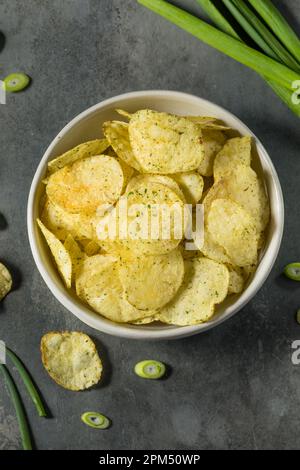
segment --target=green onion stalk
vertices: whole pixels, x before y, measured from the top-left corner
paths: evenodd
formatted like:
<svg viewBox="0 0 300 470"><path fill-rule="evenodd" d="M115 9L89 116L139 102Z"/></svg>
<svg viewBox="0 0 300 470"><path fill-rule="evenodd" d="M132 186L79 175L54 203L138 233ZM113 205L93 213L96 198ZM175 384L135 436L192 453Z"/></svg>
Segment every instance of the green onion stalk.
<svg viewBox="0 0 300 470"><path fill-rule="evenodd" d="M15 384L8 370L4 364L0 364L0 371L4 377L5 382L12 401L15 409L20 431L22 441L23 449L26 450L32 450L32 446L29 427L28 424L23 405Z"/></svg>
<svg viewBox="0 0 300 470"><path fill-rule="evenodd" d="M296 72L285 65L248 46L239 40L235 33L233 37L227 33L233 28L227 26L225 28L226 32L221 31L202 20L175 6L163 0L138 0L138 2L181 28L206 43L259 73L264 76L267 80L272 82L271 86L297 115L300 116L300 105L298 106L292 102L292 96L295 91L295 85L300 79L300 73ZM221 14L214 9L213 14L214 20L221 21ZM202 2L207 4L209 2Z"/></svg>

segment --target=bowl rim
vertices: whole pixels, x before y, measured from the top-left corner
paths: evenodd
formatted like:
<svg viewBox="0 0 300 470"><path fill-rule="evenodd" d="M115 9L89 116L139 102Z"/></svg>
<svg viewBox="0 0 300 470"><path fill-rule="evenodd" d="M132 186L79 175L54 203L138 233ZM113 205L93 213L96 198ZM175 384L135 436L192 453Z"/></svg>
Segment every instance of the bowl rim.
<svg viewBox="0 0 300 470"><path fill-rule="evenodd" d="M27 229L30 247L36 265L45 283L57 300L68 310L87 325L101 332L124 338L149 340L176 339L182 338L207 331L221 324L239 312L257 293L266 281L277 258L283 236L284 224L284 201L280 182L276 170L268 153L256 135L236 116L225 108L210 101L189 93L167 90L146 90L126 93L109 98L94 105L83 111L68 122L52 141L44 153L35 172L30 189L27 206ZM198 102L199 104L212 106L221 113L225 113L242 127L255 139L258 153L263 155L264 161L268 167L272 177L274 190L278 201L278 224L273 235L272 246L267 249L265 254L268 253L268 262L259 264L256 273L260 273L260 278L255 284L251 281L246 289L247 293L241 301L231 305L231 311L225 315L221 315L212 322L189 326L173 326L169 328L151 330L138 326L132 328L108 321L100 316L95 320L92 316L81 309L63 292L59 290L43 262L38 246L36 232L34 215L35 201L35 196L45 171L45 167L53 149L57 144L72 127L97 111L115 104L120 100L142 98L156 98L161 97L165 99L179 99L187 101Z"/></svg>

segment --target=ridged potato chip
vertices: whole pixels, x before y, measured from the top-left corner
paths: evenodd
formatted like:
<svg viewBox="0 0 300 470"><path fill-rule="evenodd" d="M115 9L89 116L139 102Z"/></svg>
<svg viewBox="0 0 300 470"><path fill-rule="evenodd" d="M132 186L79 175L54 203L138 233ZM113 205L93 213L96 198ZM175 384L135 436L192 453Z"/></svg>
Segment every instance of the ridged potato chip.
<svg viewBox="0 0 300 470"><path fill-rule="evenodd" d="M223 247L234 265L241 267L257 263L258 241L258 237L255 223L251 215L247 212L239 205L232 201L225 199L216 199L212 204L208 214L207 227L212 239L218 244Z"/></svg>
<svg viewBox="0 0 300 470"><path fill-rule="evenodd" d="M251 148L252 140L250 136L240 138L240 137L230 139L226 142L224 146L217 155L214 161L213 172L215 180L218 180L223 177L227 175L239 165L243 165L249 167L251 163Z"/></svg>
<svg viewBox="0 0 300 470"><path fill-rule="evenodd" d="M95 238L96 236L92 219L84 214L73 214L66 211L59 206L53 203L47 198L41 214L41 221L59 240L64 241L70 233L74 239L82 241L86 239L89 241Z"/></svg>
<svg viewBox="0 0 300 470"><path fill-rule="evenodd" d="M168 187L158 183L149 182L145 183L141 182L119 200L114 211L110 213L107 219L107 226L111 226L116 222L116 234L115 239L99 240L99 245L109 252L111 248L113 252L132 251L138 254L154 255L168 253L177 247L183 237L185 228L189 215L185 209L182 199L173 191ZM127 217L125 227L123 220L126 215L122 213L123 204L127 204ZM126 229L124 233L120 234L122 231L122 226Z"/></svg>
<svg viewBox="0 0 300 470"><path fill-rule="evenodd" d="M223 183L229 198L244 208L253 218L258 232L262 232L266 227L269 221L270 213L268 198L262 180L261 182L252 168L240 165L235 168L224 180Z"/></svg>
<svg viewBox="0 0 300 470"><path fill-rule="evenodd" d="M112 321L119 322L127 322L134 321L139 319L157 313L150 311L143 311L139 310L130 304L125 297L123 288L118 275L119 268L118 257L110 255L95 255L84 260L78 273L76 281L76 291L78 296L92 307L98 313Z"/></svg>
<svg viewBox="0 0 300 470"><path fill-rule="evenodd" d="M129 127L128 123L120 121L108 121L103 124L103 130L104 134L112 147L120 159L124 161L128 165L133 168L139 171L141 170L140 164L135 157L132 150L129 138L129 133L128 131Z"/></svg>
<svg viewBox="0 0 300 470"><path fill-rule="evenodd" d="M184 173L179 173L173 176L176 182L177 182L184 195L185 200L187 204L196 205L200 200L202 196L203 192L204 185L204 181L202 177L199 173L195 172L186 172Z"/></svg>
<svg viewBox="0 0 300 470"><path fill-rule="evenodd" d="M142 110L133 114L129 123L129 136L131 145L133 152L141 167L144 173L171 174L195 170L198 168L204 156L204 151L201 127L186 118L150 110Z"/></svg>
<svg viewBox="0 0 300 470"><path fill-rule="evenodd" d="M1 263L0 264L0 301L9 293L12 287L12 278L10 273L6 267Z"/></svg>
<svg viewBox="0 0 300 470"><path fill-rule="evenodd" d="M226 141L225 135L221 132L217 130L213 130L203 129L202 132L203 141L204 149L204 157L199 166L198 171L201 175L206 176L213 176L213 170L214 160L217 154L223 147Z"/></svg>
<svg viewBox="0 0 300 470"><path fill-rule="evenodd" d="M151 182L158 183L168 187L176 193L182 200L182 201L186 202L185 197L182 191L176 181L171 177L165 175L145 174L140 174L132 177L127 186L126 191L127 195L137 184Z"/></svg>
<svg viewBox="0 0 300 470"><path fill-rule="evenodd" d="M173 298L182 283L184 275L184 264L180 249L176 249L166 255L146 256L138 256L134 258L122 259L119 266L119 275L127 300L135 307L141 310L155 310L161 308Z"/></svg>
<svg viewBox="0 0 300 470"><path fill-rule="evenodd" d="M229 285L228 294L237 294L242 292L244 287L245 281L245 276L242 268L231 266L227 266L229 273Z"/></svg>
<svg viewBox="0 0 300 470"><path fill-rule="evenodd" d="M58 157L52 160L48 164L48 170L50 174L56 171L81 159L93 156L102 154L109 146L109 142L105 139L98 139L83 143L70 150Z"/></svg>
<svg viewBox="0 0 300 470"><path fill-rule="evenodd" d="M39 219L37 219L37 223L47 243L52 254L60 274L65 283L66 287L69 288L71 287L72 273L72 261L71 257L69 253L61 242L53 233L49 231Z"/></svg>
<svg viewBox="0 0 300 470"><path fill-rule="evenodd" d="M112 204L116 202L121 195L124 185L124 176L123 171L119 163L115 158L104 155L100 155L79 160L70 166L65 167L51 175L46 189L47 195L51 202L61 207L68 212L75 213L91 214L96 211L99 206L106 204Z"/></svg>
<svg viewBox="0 0 300 470"><path fill-rule="evenodd" d="M80 332L49 332L42 337L40 346L43 365L52 379L58 384L66 389L74 391L78 391L87 389L98 383L101 377L103 367L94 343L88 335Z"/></svg>
<svg viewBox="0 0 300 470"><path fill-rule="evenodd" d="M229 274L226 266L206 258L196 258L194 259L185 261L185 277L182 285L174 299L171 302L161 309L159 317L161 321L170 324L185 326L197 324L208 321L214 314L215 305L221 303L227 295L229 284Z"/></svg>

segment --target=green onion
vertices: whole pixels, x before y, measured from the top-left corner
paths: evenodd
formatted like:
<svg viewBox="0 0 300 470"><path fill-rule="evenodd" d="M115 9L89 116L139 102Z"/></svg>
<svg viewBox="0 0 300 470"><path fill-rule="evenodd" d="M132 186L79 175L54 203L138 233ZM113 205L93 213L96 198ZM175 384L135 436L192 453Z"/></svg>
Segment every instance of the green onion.
<svg viewBox="0 0 300 470"><path fill-rule="evenodd" d="M243 0L222 0L228 7L233 15L249 35L262 49L266 54L283 63L293 70L298 71L300 70L300 65L294 58L277 39L272 33L256 15L252 11ZM247 25L243 25L233 11L234 7ZM259 43L255 38L255 34L258 36L265 45ZM253 30L253 35L245 28L247 27Z"/></svg>
<svg viewBox="0 0 300 470"><path fill-rule="evenodd" d="M6 347L6 351L7 355L11 360L14 364L17 369L32 400L35 406L40 417L44 417L47 416L45 409L42 402L39 394L29 374L19 358L15 354L13 351Z"/></svg>
<svg viewBox="0 0 300 470"><path fill-rule="evenodd" d="M287 265L284 269L284 274L290 279L299 282L300 280L300 264L299 262L295 262Z"/></svg>
<svg viewBox="0 0 300 470"><path fill-rule="evenodd" d="M154 360L145 360L136 364L134 370L137 375L142 378L149 379L160 379L166 372L166 367L162 362Z"/></svg>
<svg viewBox="0 0 300 470"><path fill-rule="evenodd" d="M286 47L294 56L298 61L300 56L300 40L296 34L285 19L273 4L270 0L249 0L249 1L253 7L259 14L264 20L270 28Z"/></svg>
<svg viewBox="0 0 300 470"><path fill-rule="evenodd" d="M223 0L223 2L236 20L240 24L243 29L253 40L268 56L273 58L277 61L277 56L273 50L264 39L252 25L243 15L240 10L235 4L235 2L231 2L231 0Z"/></svg>
<svg viewBox="0 0 300 470"><path fill-rule="evenodd" d="M32 450L32 445L30 436L30 432L27 420L21 400L15 384L12 378L5 365L0 364L0 370L3 375L10 395L15 409L20 430L23 448L25 450Z"/></svg>
<svg viewBox="0 0 300 470"><path fill-rule="evenodd" d="M213 3L211 0L196 0L198 3L216 25L224 32L237 39L240 39L239 35L236 32L232 27L231 25Z"/></svg>
<svg viewBox="0 0 300 470"><path fill-rule="evenodd" d="M216 24L221 30L225 32L229 31L228 25L229 27L230 25L227 20L217 9L211 0L196 0L201 7ZM291 92L285 88L270 80L262 75L262 78L264 78L268 84L281 100L298 116L300 116L300 106L293 103L291 99ZM235 38L239 38L238 34L233 30ZM238 0L239 3L242 0Z"/></svg>
<svg viewBox="0 0 300 470"><path fill-rule="evenodd" d="M185 30L199 39L215 48L270 79L294 92L293 83L300 79L300 75L291 70L287 67L279 63L226 34L211 26L199 19L175 6L170 4L163 0L138 0L140 4L145 6Z"/></svg>

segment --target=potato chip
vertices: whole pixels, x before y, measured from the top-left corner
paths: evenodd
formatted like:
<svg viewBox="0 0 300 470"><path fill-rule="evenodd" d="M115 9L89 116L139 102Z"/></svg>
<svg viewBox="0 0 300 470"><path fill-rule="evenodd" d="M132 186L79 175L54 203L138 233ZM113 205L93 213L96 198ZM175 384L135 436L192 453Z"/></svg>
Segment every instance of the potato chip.
<svg viewBox="0 0 300 470"><path fill-rule="evenodd" d="M252 141L250 136L239 138L232 138L227 141L222 149L217 155L214 162L213 172L215 180L217 180L229 174L238 165L250 166L251 162L251 145Z"/></svg>
<svg viewBox="0 0 300 470"><path fill-rule="evenodd" d="M194 170L198 168L204 156L204 149L203 145L201 127L185 118L165 113L161 113L150 110L141 110L132 115L129 125L129 136L131 145L133 152L141 167L144 173L171 174Z"/></svg>
<svg viewBox="0 0 300 470"><path fill-rule="evenodd" d="M111 247L113 252L132 251L138 254L142 254L151 255L168 253L178 246L183 236L189 214L187 212L183 202L174 191L167 187L158 183L148 182L138 184L128 193L119 200L114 210L107 216L107 220L104 219L106 227L116 227L116 233L114 238L112 237L99 239L99 243L105 250L109 252ZM98 237L108 231L103 226L101 222L101 231L98 224Z"/></svg>
<svg viewBox="0 0 300 470"><path fill-rule="evenodd" d="M53 233L49 231L39 219L37 219L37 223L41 231L44 236L47 243L55 261L59 272L61 276L64 281L67 288L71 288L72 270L72 261L71 257L69 253L61 242Z"/></svg>
<svg viewBox="0 0 300 470"><path fill-rule="evenodd" d="M49 332L42 337L41 342L41 352L43 365L53 380L61 386L69 390L76 391L87 389L98 383L101 377L103 367L94 343L88 335L80 332Z"/></svg>
<svg viewBox="0 0 300 470"><path fill-rule="evenodd" d="M236 294L241 293L244 287L245 279L244 273L243 272L243 268L236 267L227 265L229 266L227 266L229 273L229 286L228 293L231 294Z"/></svg>
<svg viewBox="0 0 300 470"><path fill-rule="evenodd" d="M258 178L255 172L252 168L240 165L239 164L224 180L224 184L229 198L244 208L253 218L258 232L262 232L266 227L269 221L270 213L268 198L263 183Z"/></svg>
<svg viewBox="0 0 300 470"><path fill-rule="evenodd" d="M206 130L202 130L203 143L204 147L204 157L199 166L198 171L201 175L206 176L213 176L213 167L215 158L218 153L223 147L226 141L225 135L221 132L217 130L208 130L204 129Z"/></svg>
<svg viewBox="0 0 300 470"><path fill-rule="evenodd" d="M155 315L151 315L151 316L136 320L137 321L132 321L131 324L138 325L143 325L152 323L156 321L159 321L159 314Z"/></svg>
<svg viewBox="0 0 300 470"><path fill-rule="evenodd" d="M103 124L103 130L104 134L112 147L120 159L124 161L128 165L133 168L139 171L141 170L140 165L134 155L130 143L128 130L129 126L127 123L120 121L108 121Z"/></svg>
<svg viewBox="0 0 300 470"><path fill-rule="evenodd" d="M137 184L150 182L159 183L170 188L172 190L182 199L182 201L186 202L185 197L179 186L176 181L172 178L168 176L163 175L146 174L142 175L137 175L131 178L127 186L126 191L127 195Z"/></svg>
<svg viewBox="0 0 300 470"><path fill-rule="evenodd" d="M224 248L217 243L212 237L208 230L207 223L208 216L211 205L214 200L220 198L224 198L228 195L222 181L219 181L212 186L207 192L203 200L204 210L204 237L202 245L198 245L195 239L195 242L199 249L206 257L221 263L232 263L229 257Z"/></svg>
<svg viewBox="0 0 300 470"><path fill-rule="evenodd" d="M70 233L74 239L82 241L86 239L89 240L96 238L96 233L91 218L83 214L73 214L66 211L59 206L52 203L47 197L41 216L41 221L59 240L64 241Z"/></svg>
<svg viewBox="0 0 300 470"><path fill-rule="evenodd" d="M129 120L131 119L132 115L132 113L130 113L124 110L120 109L116 109L116 112L120 115L124 117Z"/></svg>
<svg viewBox="0 0 300 470"><path fill-rule="evenodd" d="M208 216L207 225L208 231L215 242L223 247L234 265L241 267L256 263L257 259L258 243L257 233L255 223L251 215L240 206L232 201L224 199L216 199L212 204Z"/></svg>
<svg viewBox="0 0 300 470"><path fill-rule="evenodd" d="M78 272L85 257L85 255L81 250L79 246L72 236L73 235L69 234L64 243L64 246L71 258L72 264L72 281L75 280L76 273Z"/></svg>
<svg viewBox="0 0 300 470"><path fill-rule="evenodd" d="M1 263L0 264L0 301L11 291L12 285L12 279L11 275L6 267Z"/></svg>
<svg viewBox="0 0 300 470"><path fill-rule="evenodd" d="M93 156L102 154L109 146L109 142L105 139L98 139L84 143L83 143L68 151L62 155L52 160L48 164L48 170L50 174L68 165L72 164L76 161L85 158Z"/></svg>
<svg viewBox="0 0 300 470"><path fill-rule="evenodd" d="M208 129L209 130L228 130L231 128L225 125L220 123L216 118L207 117L203 116L185 116L186 118L195 123L200 125L202 130Z"/></svg>
<svg viewBox="0 0 300 470"><path fill-rule="evenodd" d="M184 262L180 250L176 249L169 253L164 255L148 256L140 256L133 258L124 259L120 261L119 274L120 278L127 300L135 307L141 310L152 310L158 309L168 303L174 296L182 283L184 275Z"/></svg>
<svg viewBox="0 0 300 470"><path fill-rule="evenodd" d="M46 188L47 195L52 203L58 205L65 210L72 213L92 214L101 205L115 203L121 195L124 185L124 176L122 168L116 159L112 157L104 155L100 155L79 160L72 165L65 167L51 175L49 182Z"/></svg>
<svg viewBox="0 0 300 470"><path fill-rule="evenodd" d="M161 321L170 324L185 326L197 324L208 321L214 313L215 305L223 301L227 295L229 283L229 274L226 266L206 258L197 258L185 261L185 277L182 285L174 299L161 310L159 317Z"/></svg>
<svg viewBox="0 0 300 470"><path fill-rule="evenodd" d="M110 255L95 255L84 260L78 273L76 281L76 291L78 296L92 307L98 313L112 321L119 322L129 322L157 313L151 311L144 312L137 309L128 302L124 295L124 291L119 278L118 271L118 257Z"/></svg>
<svg viewBox="0 0 300 470"><path fill-rule="evenodd" d="M204 185L204 181L202 177L199 173L195 172L186 172L184 173L179 173L173 176L176 182L177 182L184 195L185 201L186 199L187 204L191 204L193 205L197 204L200 200L202 196Z"/></svg>
<svg viewBox="0 0 300 470"><path fill-rule="evenodd" d="M83 240L80 242L86 255L88 256L92 256L99 253L100 249L100 247L98 243L96 241L92 240Z"/></svg>

